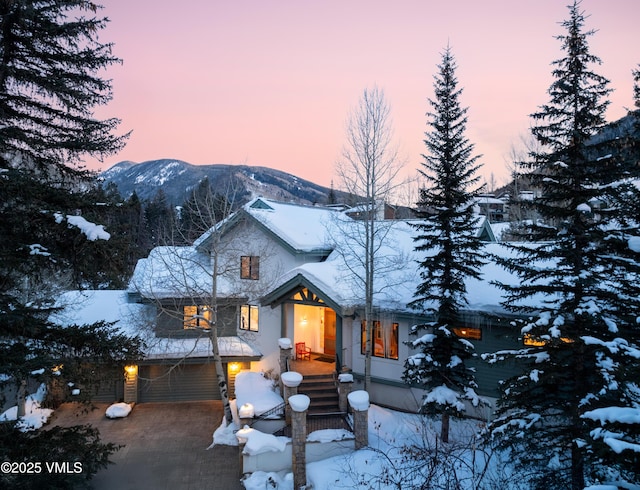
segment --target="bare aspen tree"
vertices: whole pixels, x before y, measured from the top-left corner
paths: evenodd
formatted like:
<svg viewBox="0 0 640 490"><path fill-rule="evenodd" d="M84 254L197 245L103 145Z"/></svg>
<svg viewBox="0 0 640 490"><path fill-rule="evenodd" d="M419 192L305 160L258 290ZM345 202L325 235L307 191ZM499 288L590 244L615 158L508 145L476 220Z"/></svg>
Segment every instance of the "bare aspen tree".
<svg viewBox="0 0 640 490"><path fill-rule="evenodd" d="M346 129L346 142L337 165L337 173L346 192L363 201L363 224L354 235L355 240L363 252L360 257L355 257L362 267L363 273L360 279L364 286L366 338L365 357L365 390L369 389L371 380L372 330L373 316L374 278L376 271L376 253L388 228L382 224L385 204L398 186L398 175L402 167L397 148L393 143L393 134L390 107L382 90L374 86L371 90L366 88L348 119Z"/></svg>

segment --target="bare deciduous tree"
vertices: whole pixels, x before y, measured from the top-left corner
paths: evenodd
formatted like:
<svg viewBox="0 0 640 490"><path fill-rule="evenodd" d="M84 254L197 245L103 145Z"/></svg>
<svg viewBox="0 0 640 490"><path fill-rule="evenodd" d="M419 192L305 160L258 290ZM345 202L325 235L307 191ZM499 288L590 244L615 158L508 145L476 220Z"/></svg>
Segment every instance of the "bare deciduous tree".
<svg viewBox="0 0 640 490"><path fill-rule="evenodd" d="M364 268L360 281L364 287L366 332L365 365L365 389L369 388L371 381L372 329L373 298L375 290L374 279L376 268L376 255L389 228L382 225L385 204L399 185L398 179L403 163L399 157L398 148L394 145L390 107L385 98L384 91L374 86L372 89L365 89L357 105L350 115L346 129L347 140L337 165L337 171L346 192L361 200L363 226L353 229L350 234L363 253L353 255Z"/></svg>

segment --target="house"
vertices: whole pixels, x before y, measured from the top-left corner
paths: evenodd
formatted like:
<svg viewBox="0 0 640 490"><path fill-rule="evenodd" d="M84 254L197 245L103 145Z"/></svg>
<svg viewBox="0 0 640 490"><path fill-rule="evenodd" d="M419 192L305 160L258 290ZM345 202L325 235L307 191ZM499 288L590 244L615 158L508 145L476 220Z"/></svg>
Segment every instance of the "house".
<svg viewBox="0 0 640 490"><path fill-rule="evenodd" d="M294 344L303 342L313 357L334 358L337 368L353 371L357 390L364 376L365 340L363 285L357 278L361 268L358 235L365 222L353 218L340 209L284 203L257 197L196 240L191 247L155 247L146 259L139 260L127 291L119 294L128 311L118 313L128 332L145 332L148 349L146 359L136 367L138 376L125 376L126 380L137 379L134 396L137 402L212 398L219 398L208 332L212 322L216 323L223 366L232 389L235 373L240 369L277 373L279 369L279 338L289 338ZM410 326L430 319L408 307L419 279L410 220L383 220L378 224L382 230L375 279L371 400L376 403L405 410L417 410L423 395L418 389L409 389L401 380L405 360L412 352L408 346ZM500 304L500 291L487 280L469 279L466 318L455 333L472 341L480 353L513 346L517 339ZM492 369L478 363L479 394L495 397L497 381L506 374L498 368ZM503 253L486 218L478 217L478 235L486 241L486 254ZM509 280L508 274L489 261L482 272L486 278Z"/></svg>

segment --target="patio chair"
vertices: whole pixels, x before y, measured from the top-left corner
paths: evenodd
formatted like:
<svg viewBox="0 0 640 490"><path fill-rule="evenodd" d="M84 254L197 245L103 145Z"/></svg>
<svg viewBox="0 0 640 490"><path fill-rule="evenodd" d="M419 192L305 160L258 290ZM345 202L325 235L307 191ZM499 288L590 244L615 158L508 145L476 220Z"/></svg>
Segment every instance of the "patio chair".
<svg viewBox="0 0 640 490"><path fill-rule="evenodd" d="M295 344L296 346L296 360L303 359L310 360L310 357L311 349L307 347L306 346L305 342L299 342Z"/></svg>

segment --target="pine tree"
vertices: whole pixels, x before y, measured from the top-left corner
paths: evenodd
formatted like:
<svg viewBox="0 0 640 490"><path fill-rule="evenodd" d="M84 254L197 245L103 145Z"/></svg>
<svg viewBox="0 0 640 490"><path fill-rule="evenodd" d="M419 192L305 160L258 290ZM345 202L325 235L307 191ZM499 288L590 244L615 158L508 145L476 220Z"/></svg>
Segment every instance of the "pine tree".
<svg viewBox="0 0 640 490"><path fill-rule="evenodd" d="M97 34L105 25L107 19L81 16L96 13L98 6L87 0L0 1L0 353L0 391L5 394L5 385L14 384L18 391L18 413L23 412L28 379L65 386L67 381L84 385L81 396L89 395L105 374L140 355L140 342L120 334L108 324L62 328L47 320L59 293L64 289L104 284L106 264L110 263L114 251L107 246L108 232L86 218L106 212L96 202L91 174L81 169L81 158L87 154L98 157L111 154L121 148L127 137L113 134L118 119L98 120L93 115L95 108L111 98L111 84L96 75L98 71L118 61L110 54L111 46L97 42ZM44 431L36 437L43 454L57 454L60 460L72 461L76 454L83 454L89 470L81 476L87 479L106 463L105 453L110 454L116 448L95 440L93 432L71 428L67 431ZM19 450L35 440L34 436L20 432L13 424L3 422L1 428L3 458L29 458ZM10 475L0 475L0 486L29 488L30 480L12 481ZM68 447L60 446L61 438L71 441Z"/></svg>
<svg viewBox="0 0 640 490"><path fill-rule="evenodd" d="M506 296L505 306L528 317L520 323L525 346L521 350L497 353L487 357L493 361L502 358L519 360L523 371L502 384L497 416L488 431L502 446L512 448L518 464L533 471L536 488L584 489L586 483L598 483L607 478L628 479L637 468L638 440L633 429L625 433L617 416L638 403L637 383L629 378L628 368L637 363L638 347L639 285L637 216L629 216L626 202L636 191L623 180L625 165L614 155L599 155L593 136L604 126L609 82L590 68L601 61L590 52L587 40L594 31L584 31L584 15L576 1L569 8L570 18L562 23L567 32L559 36L565 56L553 63L553 82L549 90L550 101L532 115L535 123L532 131L541 148L532 152L526 166L533 184L542 190L542 196L533 202L541 221L527 227L522 237L534 241L535 245L513 245L513 258L499 259L500 263L520 278L517 284L499 284ZM612 417L617 430L610 431L599 425L607 416ZM611 452L629 444L620 455Z"/></svg>
<svg viewBox="0 0 640 490"><path fill-rule="evenodd" d="M478 192L478 156L472 156L474 147L466 137L467 109L461 108L459 98L461 93L455 73L457 66L449 46L443 54L438 74L434 78L435 99L429 101L434 110L430 113L425 142L427 150L420 172L426 179L428 185L421 189L418 204L420 223L416 224L415 249L425 255L419 265L421 281L415 293L415 300L409 305L427 314L435 314L435 321L413 327L412 333L417 335L426 329L427 333L411 343L412 347L421 349L421 353L409 357L405 363L404 382L427 389L423 405L424 412L443 413L442 440L447 442L449 414L460 415L464 410L463 398L469 398L477 401L473 371L464 363L473 356L473 345L468 341L455 335L452 329L462 326L460 311L466 304L465 278L480 278L479 268L482 264L482 243L476 236L478 217L473 209Z"/></svg>
<svg viewBox="0 0 640 490"><path fill-rule="evenodd" d="M640 109L640 64L639 64L637 69L633 70L634 84L634 100L636 108Z"/></svg>

